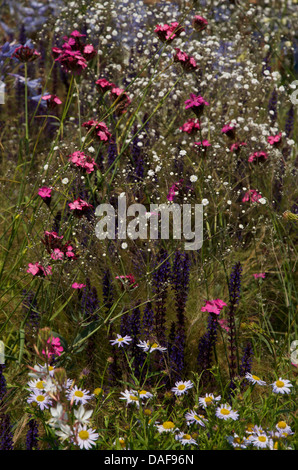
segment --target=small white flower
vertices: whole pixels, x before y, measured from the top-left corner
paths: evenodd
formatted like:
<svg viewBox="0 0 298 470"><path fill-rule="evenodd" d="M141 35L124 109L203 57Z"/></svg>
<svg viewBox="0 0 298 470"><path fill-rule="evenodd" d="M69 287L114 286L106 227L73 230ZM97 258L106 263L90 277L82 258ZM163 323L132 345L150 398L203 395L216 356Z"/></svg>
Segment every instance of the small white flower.
<svg viewBox="0 0 298 470"><path fill-rule="evenodd" d="M176 431L177 430L175 427L174 423L171 421L166 421L161 424L157 424L156 427L157 428L159 433L168 432L166 433L171 433Z"/></svg>
<svg viewBox="0 0 298 470"><path fill-rule="evenodd" d="M81 406L76 410L74 410L74 415L81 425L89 424L90 417L92 416L93 410L86 410L83 405L79 405Z"/></svg>
<svg viewBox="0 0 298 470"><path fill-rule="evenodd" d="M251 373L246 373L245 378L250 382L253 384L264 385L266 385L266 382L262 381L258 376L250 374Z"/></svg>
<svg viewBox="0 0 298 470"><path fill-rule="evenodd" d="M32 394L28 397L27 402L30 403L36 403L41 410L47 409L50 405L51 407L51 401L48 395L45 394L37 390L36 390L32 392Z"/></svg>
<svg viewBox="0 0 298 470"><path fill-rule="evenodd" d="M201 202L203 206L207 206L209 204L209 200L205 198L205 200L204 198Z"/></svg>
<svg viewBox="0 0 298 470"><path fill-rule="evenodd" d="M141 341L136 345L139 347L145 352L149 352L150 353L156 350L160 351L162 352L167 350L167 348L166 347L162 347L156 342L150 343L150 341Z"/></svg>
<svg viewBox="0 0 298 470"><path fill-rule="evenodd" d="M220 401L221 397L222 396L218 396L215 398L213 394L206 394L205 397L201 397L199 398L199 402L203 408L205 408L210 405L215 403L216 401Z"/></svg>
<svg viewBox="0 0 298 470"><path fill-rule="evenodd" d="M290 381L285 379L279 378L280 379L271 384L273 387L273 391L274 393L289 394L290 392L290 387L292 387L292 385Z"/></svg>
<svg viewBox="0 0 298 470"><path fill-rule="evenodd" d="M197 181L198 179L199 178L195 175L191 175L190 177L190 181L193 183Z"/></svg>
<svg viewBox="0 0 298 470"><path fill-rule="evenodd" d="M76 385L69 391L68 395L68 399L71 401L73 401L77 404L85 404L92 398L88 391L83 389L78 388Z"/></svg>
<svg viewBox="0 0 298 470"><path fill-rule="evenodd" d="M66 185L67 183L68 185L69 179L68 178L64 178L63 180L62 178L62 184Z"/></svg>
<svg viewBox="0 0 298 470"><path fill-rule="evenodd" d="M119 334L117 334L117 338L114 340L110 340L112 346L118 345L118 347L123 347L125 345L129 344L132 340L132 338L131 337L127 335L123 337Z"/></svg>
<svg viewBox="0 0 298 470"><path fill-rule="evenodd" d="M193 387L193 383L190 381L180 381L176 382L174 387L171 390L175 395L180 396L186 393L187 393L187 391Z"/></svg>
<svg viewBox="0 0 298 470"><path fill-rule="evenodd" d="M181 444L186 445L197 445L197 442L191 436L191 435L181 432L176 435L175 434L175 439L179 441L180 441Z"/></svg>
<svg viewBox="0 0 298 470"><path fill-rule="evenodd" d="M221 406L217 408L216 413L215 413L217 417L224 420L228 419L237 420L239 415L238 414L237 412L233 411L230 405L226 404L219 405Z"/></svg>
<svg viewBox="0 0 298 470"><path fill-rule="evenodd" d="M185 419L186 419L188 425L195 423L196 423L202 426L203 427L205 427L205 422L207 422L207 419L202 415L198 415L195 411L191 410L191 411L186 413L185 415Z"/></svg>
<svg viewBox="0 0 298 470"><path fill-rule="evenodd" d="M120 399L123 400L124 400L129 404L133 403L137 405L138 408L139 406L139 398L135 391L133 390L125 390L125 392L121 392L122 397L121 395Z"/></svg>

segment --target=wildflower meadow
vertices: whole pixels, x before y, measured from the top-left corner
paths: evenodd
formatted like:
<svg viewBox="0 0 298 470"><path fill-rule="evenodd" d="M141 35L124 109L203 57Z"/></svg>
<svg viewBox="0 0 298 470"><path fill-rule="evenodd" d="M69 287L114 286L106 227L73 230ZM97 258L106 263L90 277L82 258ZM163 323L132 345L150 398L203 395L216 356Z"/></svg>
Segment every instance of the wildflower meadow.
<svg viewBox="0 0 298 470"><path fill-rule="evenodd" d="M298 378L297 281L296 273L298 204L297 185L298 35L298 0L0 0L0 375L0 449L43 451L112 451L103 454L119 465L125 455L138 456L137 451L151 452L152 464L189 463L198 450L298 450L298 414L296 405Z"/></svg>

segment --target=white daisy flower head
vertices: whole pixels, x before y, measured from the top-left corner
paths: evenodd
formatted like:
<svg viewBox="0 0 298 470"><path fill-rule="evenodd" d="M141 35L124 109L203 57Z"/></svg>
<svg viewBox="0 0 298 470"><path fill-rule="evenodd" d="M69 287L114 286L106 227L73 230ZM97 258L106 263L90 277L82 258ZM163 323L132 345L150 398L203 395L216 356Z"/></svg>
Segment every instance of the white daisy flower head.
<svg viewBox="0 0 298 470"><path fill-rule="evenodd" d="M42 393L41 391L35 390L34 390L29 397L28 396L27 402L31 404L36 404L41 410L48 409L51 405L52 403L50 397L46 394Z"/></svg>
<svg viewBox="0 0 298 470"><path fill-rule="evenodd" d="M88 391L84 389L82 389L78 388L76 385L71 389L69 390L68 397L69 400L74 402L76 404L86 404L92 397Z"/></svg>
<svg viewBox="0 0 298 470"><path fill-rule="evenodd" d="M193 437L189 434L183 433L185 432L181 432L175 435L175 439L179 441L182 445L197 445L197 443Z"/></svg>
<svg viewBox="0 0 298 470"><path fill-rule="evenodd" d="M76 436L76 440L80 448L83 449L87 450L91 448L92 446L96 445L96 442L99 436L99 435L94 429L90 428L88 428L87 425L83 425L85 426L80 425L77 432Z"/></svg>
<svg viewBox="0 0 298 470"><path fill-rule="evenodd" d="M113 346L117 345L119 347L123 347L125 345L129 344L132 340L132 338L131 337L127 335L123 337L119 334L117 334L117 338L114 340L110 340L110 341L112 345Z"/></svg>
<svg viewBox="0 0 298 470"><path fill-rule="evenodd" d="M190 425L194 423L198 424L203 427L205 427L205 424L208 420L202 415L196 413L195 411L191 410L191 411L186 413L185 415L185 419L186 419L188 425Z"/></svg>
<svg viewBox="0 0 298 470"><path fill-rule="evenodd" d="M56 403L56 407L52 407L50 408L50 412L52 417L48 422L48 424L52 427L57 428L61 428L61 424L66 424L68 420L68 415L66 411L64 409L61 403Z"/></svg>
<svg viewBox="0 0 298 470"><path fill-rule="evenodd" d="M156 350L163 352L167 350L167 348L165 347L160 346L157 342L150 343L150 341L141 341L136 345L139 347L145 352L149 352L150 353Z"/></svg>
<svg viewBox="0 0 298 470"><path fill-rule="evenodd" d="M221 397L221 396L214 397L214 395L210 393L211 394L206 394L205 397L200 397L199 400L199 404L204 408L213 404L218 401L220 401Z"/></svg>
<svg viewBox="0 0 298 470"><path fill-rule="evenodd" d="M55 431L55 433L63 443L64 439L65 440L72 438L73 438L73 433L72 428L67 424L63 424L63 422L60 426L60 429Z"/></svg>
<svg viewBox="0 0 298 470"><path fill-rule="evenodd" d="M46 382L46 381L39 378L37 378L28 382L28 390L32 389L34 390L43 391L45 390Z"/></svg>
<svg viewBox="0 0 298 470"><path fill-rule="evenodd" d="M161 424L156 424L156 427L159 433L163 433L164 432L168 433L172 433L178 430L175 428L175 424L171 421L166 421Z"/></svg>
<svg viewBox="0 0 298 470"><path fill-rule="evenodd" d="M216 409L216 413L215 413L217 417L224 420L228 419L237 420L239 416L238 412L232 410L231 406L227 404L222 404Z"/></svg>
<svg viewBox="0 0 298 470"><path fill-rule="evenodd" d="M180 381L176 382L174 387L170 390L177 396L180 396L186 393L187 393L187 391L193 387L193 383L189 380L190 381Z"/></svg>
<svg viewBox="0 0 298 470"><path fill-rule="evenodd" d="M246 373L245 377L250 383L255 384L262 385L260 386L266 385L266 382L260 379L258 376L250 374L251 373Z"/></svg>
<svg viewBox="0 0 298 470"><path fill-rule="evenodd" d="M249 438L250 444L251 442L253 446L259 448L272 448L273 446L273 442L271 438L267 436L267 434L261 432L257 432Z"/></svg>
<svg viewBox="0 0 298 470"><path fill-rule="evenodd" d="M289 389L293 386L289 380L280 378L278 380L271 384L271 385L273 388L273 393L289 394L291 390Z"/></svg>
<svg viewBox="0 0 298 470"><path fill-rule="evenodd" d="M294 434L290 426L284 421L280 421L276 424L276 428L278 432L279 432L283 435L290 435Z"/></svg>
<svg viewBox="0 0 298 470"><path fill-rule="evenodd" d="M127 402L127 406L129 404L135 404L138 408L139 406L139 402L140 400L137 394L134 390L126 390L123 392L121 392L121 395L120 400L124 400Z"/></svg>
<svg viewBox="0 0 298 470"><path fill-rule="evenodd" d="M153 397L153 394L148 391L144 390L139 390L137 393L140 398L144 400L144 399L148 399Z"/></svg>

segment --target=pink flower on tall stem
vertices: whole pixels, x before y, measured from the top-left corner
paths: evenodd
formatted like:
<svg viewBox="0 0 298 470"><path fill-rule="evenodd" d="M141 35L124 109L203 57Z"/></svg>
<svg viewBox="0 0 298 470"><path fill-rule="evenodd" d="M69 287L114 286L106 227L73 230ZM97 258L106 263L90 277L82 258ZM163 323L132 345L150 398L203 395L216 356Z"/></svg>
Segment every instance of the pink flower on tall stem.
<svg viewBox="0 0 298 470"><path fill-rule="evenodd" d="M179 48L175 48L176 53L174 54L173 59L174 57L174 62L176 62L180 63L183 69L187 72L193 71L197 69L198 67L194 58L193 57L189 57L187 53L182 52Z"/></svg>
<svg viewBox="0 0 298 470"><path fill-rule="evenodd" d="M277 147L282 143L282 132L279 132L277 135L271 136L268 137L267 140L270 145Z"/></svg>
<svg viewBox="0 0 298 470"><path fill-rule="evenodd" d="M77 151L67 157L69 159L71 163L85 171L88 174L92 173L96 164L93 158L84 154L84 152L78 151Z"/></svg>
<svg viewBox="0 0 298 470"><path fill-rule="evenodd" d="M209 140L205 139L206 140L195 142L194 143L194 147L195 145L198 149L202 150L204 150L208 147L211 146L211 142L210 144Z"/></svg>
<svg viewBox="0 0 298 470"><path fill-rule="evenodd" d="M258 202L262 197L263 196L256 191L256 190L251 189L247 191L242 199L242 202Z"/></svg>
<svg viewBox="0 0 298 470"><path fill-rule="evenodd" d="M27 274L28 272L34 276L42 277L46 277L48 275L52 275L52 270L51 266L43 267L40 263L36 262L35 264L31 263L28 264Z"/></svg>
<svg viewBox="0 0 298 470"><path fill-rule="evenodd" d="M80 217L82 216L91 209L93 208L93 206L80 198L79 198L68 204L70 208L74 213L76 216Z"/></svg>
<svg viewBox="0 0 298 470"><path fill-rule="evenodd" d="M47 340L47 344L45 348L45 349L42 350L42 354L46 356L50 360L52 356L60 356L64 349L60 343L60 339L57 337L51 337Z"/></svg>
<svg viewBox="0 0 298 470"><path fill-rule="evenodd" d="M234 126L229 123L230 124L226 124L221 130L221 132L231 138L234 138L235 136L236 129L235 126Z"/></svg>
<svg viewBox="0 0 298 470"><path fill-rule="evenodd" d="M126 112L127 108L131 102L130 98L129 97L126 92L122 89L114 86L110 91L110 95L111 99L115 100L116 111L120 114L122 114Z"/></svg>
<svg viewBox="0 0 298 470"><path fill-rule="evenodd" d="M260 152L256 152L250 155L248 159L248 162L254 163L257 162L263 162L268 159L268 155L267 153L263 151L258 151Z"/></svg>
<svg viewBox="0 0 298 470"><path fill-rule="evenodd" d="M209 106L209 103L201 96L200 95L196 96L195 94L191 93L190 95L190 99L186 100L185 103L185 109L190 109L195 113L197 117L200 117L203 111L205 106Z"/></svg>
<svg viewBox="0 0 298 470"><path fill-rule="evenodd" d="M38 189L38 194L49 207L51 200L51 195L52 189L48 187L42 187Z"/></svg>
<svg viewBox="0 0 298 470"><path fill-rule="evenodd" d="M100 90L101 92L105 92L109 90L110 90L115 87L115 84L106 80L107 79L101 78L103 79L98 79L95 83L97 86L98 90Z"/></svg>
<svg viewBox="0 0 298 470"><path fill-rule="evenodd" d="M74 289L81 289L85 287L86 287L86 285L82 283L78 283L77 282L73 283L71 287Z"/></svg>
<svg viewBox="0 0 298 470"><path fill-rule="evenodd" d="M34 61L42 56L41 55L41 54L34 49L27 46L22 45L18 47L17 47L12 55L12 57L16 58L17 59L21 62L26 63Z"/></svg>
<svg viewBox="0 0 298 470"><path fill-rule="evenodd" d="M82 126L83 127L87 128L87 130L95 134L100 140L104 142L108 142L111 137L111 133L109 132L107 127L105 123L103 122L99 122L95 120L90 120L83 123Z"/></svg>
<svg viewBox="0 0 298 470"><path fill-rule="evenodd" d="M58 105L62 104L62 101L55 95L48 94L41 97L42 100L46 101L48 109L55 109Z"/></svg>
<svg viewBox="0 0 298 470"><path fill-rule="evenodd" d="M232 152L238 153L240 150L242 146L247 146L247 143L243 142L236 142L231 145L230 150Z"/></svg>
<svg viewBox="0 0 298 470"><path fill-rule="evenodd" d="M208 22L205 18L199 15L195 15L192 21L192 25L195 30L199 32L207 28Z"/></svg>
<svg viewBox="0 0 298 470"><path fill-rule="evenodd" d="M180 35L184 30L184 28L177 22L173 22L169 25L167 24L161 25L157 25L154 31L162 42L171 42L176 38L174 37L179 37Z"/></svg>
<svg viewBox="0 0 298 470"><path fill-rule="evenodd" d="M255 279L261 278L265 279L265 273L254 273L253 276Z"/></svg>
<svg viewBox="0 0 298 470"><path fill-rule="evenodd" d="M190 119L188 119L179 129L183 132L187 132L185 133L191 134L200 129L200 125L199 120L192 118Z"/></svg>
<svg viewBox="0 0 298 470"><path fill-rule="evenodd" d="M217 315L219 315L224 306L227 306L227 304L223 301L220 299L216 299L214 300L206 301L206 304L201 309L202 312L206 312L213 313Z"/></svg>

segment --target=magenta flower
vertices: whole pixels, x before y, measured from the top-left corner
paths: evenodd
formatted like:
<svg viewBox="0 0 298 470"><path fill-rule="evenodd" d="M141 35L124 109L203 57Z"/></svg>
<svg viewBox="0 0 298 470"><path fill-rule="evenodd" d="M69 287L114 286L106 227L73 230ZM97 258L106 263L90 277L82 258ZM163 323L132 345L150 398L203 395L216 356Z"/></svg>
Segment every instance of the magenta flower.
<svg viewBox="0 0 298 470"><path fill-rule="evenodd" d="M110 82L103 78L102 79L98 79L95 83L100 91L105 92L108 90L110 90L115 87L115 84Z"/></svg>
<svg viewBox="0 0 298 470"><path fill-rule="evenodd" d="M52 189L48 187L42 187L38 189L38 194L49 207L51 200L51 195Z"/></svg>
<svg viewBox="0 0 298 470"><path fill-rule="evenodd" d="M247 191L242 199L242 202L258 202L262 197L261 193L260 195L256 190L252 190L252 189Z"/></svg>
<svg viewBox="0 0 298 470"><path fill-rule="evenodd" d="M167 197L167 198L169 201L173 201L175 196L177 196L179 190L183 182L183 179L180 180L172 185L169 190Z"/></svg>
<svg viewBox="0 0 298 470"><path fill-rule="evenodd" d="M273 146L277 147L281 144L282 140L282 132L279 132L277 135L273 136L269 136L267 139L268 143Z"/></svg>
<svg viewBox="0 0 298 470"><path fill-rule="evenodd" d="M86 60L79 51L74 51L70 49L66 49L64 50L60 50L60 55L59 53L58 57L54 60L60 63L62 67L66 72L75 74L80 75L87 67L87 62ZM57 54L58 50L56 47L54 54Z"/></svg>
<svg viewBox="0 0 298 470"><path fill-rule="evenodd" d="M195 30L199 32L205 29L206 29L207 25L208 25L208 21L203 17L199 15L195 15L192 21L192 25Z"/></svg>
<svg viewBox="0 0 298 470"><path fill-rule="evenodd" d="M54 260L63 260L64 256L63 250L62 252L59 248L55 248L53 252L51 254L51 258Z"/></svg>
<svg viewBox="0 0 298 470"><path fill-rule="evenodd" d="M255 279L260 278L266 279L265 278L265 273L254 273L253 276Z"/></svg>
<svg viewBox="0 0 298 470"><path fill-rule="evenodd" d="M44 277L48 275L52 275L52 270L51 266L48 266L44 268L42 265L37 262L35 264L29 263L28 266L27 272L33 275L34 276Z"/></svg>
<svg viewBox="0 0 298 470"><path fill-rule="evenodd" d="M230 330L230 329L228 325L228 321L225 319L219 319L218 322L221 328L227 331L228 333Z"/></svg>
<svg viewBox="0 0 298 470"><path fill-rule="evenodd" d="M85 287L86 287L86 285L81 283L81 284L76 282L74 283L73 283L71 287L74 289L81 289Z"/></svg>
<svg viewBox="0 0 298 470"><path fill-rule="evenodd" d="M195 94L191 93L190 95L190 99L186 100L185 103L185 109L192 109L194 113L195 113L197 117L200 117L203 111L205 106L209 106L209 103L201 96L200 95L196 96Z"/></svg>
<svg viewBox="0 0 298 470"><path fill-rule="evenodd" d="M48 358L50 359L53 356L60 356L64 349L61 345L60 343L60 339L56 337L52 337L47 340L47 345L45 350L42 350L42 354L43 354Z"/></svg>
<svg viewBox="0 0 298 470"><path fill-rule="evenodd" d="M31 62L41 57L41 54L34 49L27 46L20 45L22 46L17 47L12 55L12 57L17 58L19 61L24 63Z"/></svg>
<svg viewBox="0 0 298 470"><path fill-rule="evenodd" d="M195 131L200 129L200 125L199 121L192 118L190 119L188 119L179 129L183 132L190 134L194 133Z"/></svg>
<svg viewBox="0 0 298 470"><path fill-rule="evenodd" d="M193 57L189 57L186 53L182 52L179 48L175 48L176 53L174 54L173 59L174 57L174 62L179 62L184 70L187 72L196 70L198 67L194 58Z"/></svg>
<svg viewBox="0 0 298 470"><path fill-rule="evenodd" d="M197 142L194 142L194 145L202 149L206 149L207 147L211 146L211 144L206 138L205 140Z"/></svg>
<svg viewBox="0 0 298 470"><path fill-rule="evenodd" d="M167 24L161 25L157 25L154 31L162 42L171 42L173 41L175 37L179 37L180 35L184 30L184 29L178 22L174 22L169 25Z"/></svg>
<svg viewBox="0 0 298 470"><path fill-rule="evenodd" d="M238 142L231 144L230 151L233 152L237 152L235 153L239 152L241 147L243 146L247 146L247 143L243 142L240 142L236 143Z"/></svg>
<svg viewBox="0 0 298 470"><path fill-rule="evenodd" d="M120 280L124 286L127 285L128 287L133 286L134 288L139 286L138 285L135 280L134 276L131 274L127 275L125 275L117 276L114 278Z"/></svg>
<svg viewBox="0 0 298 470"><path fill-rule="evenodd" d="M111 136L111 134L108 130L107 125L103 122L99 122L95 120L90 120L88 121L83 123L82 126L88 129L88 131L93 131L100 140L104 142L108 142Z"/></svg>
<svg viewBox="0 0 298 470"><path fill-rule="evenodd" d="M222 133L227 135L228 137L233 138L235 137L235 130L236 132L235 126L230 125L230 123L226 125L221 129L221 131Z"/></svg>
<svg viewBox="0 0 298 470"><path fill-rule="evenodd" d="M41 99L46 101L48 109L55 109L58 105L62 104L62 101L55 95L48 94L43 96L42 97Z"/></svg>
<svg viewBox="0 0 298 470"><path fill-rule="evenodd" d="M127 108L131 102L130 98L124 90L118 87L114 87L111 89L110 96L111 98L116 101L116 110L121 114L125 113L127 109Z"/></svg>
<svg viewBox="0 0 298 470"><path fill-rule="evenodd" d="M93 206L85 201L79 198L68 204L70 208L74 213L76 216L80 217L86 214Z"/></svg>
<svg viewBox="0 0 298 470"><path fill-rule="evenodd" d="M262 162L268 159L268 155L267 153L263 151L258 151L260 152L255 152L255 153L250 155L248 159L248 162L258 162L256 161Z"/></svg>
<svg viewBox="0 0 298 470"><path fill-rule="evenodd" d="M216 299L214 300L206 301L206 302L205 306L201 308L201 311L204 312L215 313L213 314L219 315L224 306L228 306L227 305L225 302L220 299Z"/></svg>
<svg viewBox="0 0 298 470"><path fill-rule="evenodd" d="M72 164L86 171L87 175L93 172L94 171L94 167L97 166L93 158L86 155L82 152L81 151L77 151L72 154L68 156L68 158Z"/></svg>

